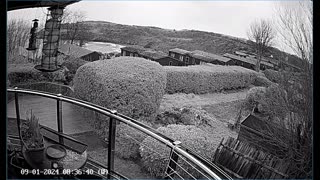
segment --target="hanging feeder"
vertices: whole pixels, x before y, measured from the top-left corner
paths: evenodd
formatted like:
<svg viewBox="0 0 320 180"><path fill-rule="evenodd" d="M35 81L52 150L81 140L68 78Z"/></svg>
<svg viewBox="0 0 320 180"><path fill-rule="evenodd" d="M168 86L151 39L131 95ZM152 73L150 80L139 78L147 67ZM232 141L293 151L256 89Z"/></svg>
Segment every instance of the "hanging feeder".
<svg viewBox="0 0 320 180"><path fill-rule="evenodd" d="M41 64L36 66L35 68L41 71L52 72L60 69L61 67L58 63L58 51L60 36L61 18L63 14L63 11L64 7L55 6L53 7L48 8L47 18L44 30L44 36L42 54Z"/></svg>

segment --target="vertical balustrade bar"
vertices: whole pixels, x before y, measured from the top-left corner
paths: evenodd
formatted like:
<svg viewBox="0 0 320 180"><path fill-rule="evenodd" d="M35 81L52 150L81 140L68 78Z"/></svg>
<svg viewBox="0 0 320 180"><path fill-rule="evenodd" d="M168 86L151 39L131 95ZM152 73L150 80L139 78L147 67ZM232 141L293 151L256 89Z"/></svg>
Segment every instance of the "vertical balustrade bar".
<svg viewBox="0 0 320 180"><path fill-rule="evenodd" d="M19 107L18 94L19 96L18 92L15 92L14 94L15 98L15 102L16 116L17 120L18 134L21 141L22 136L21 138L20 125L20 112ZM17 87L13 88L16 90L19 88ZM22 144L22 141L21 142Z"/></svg>
<svg viewBox="0 0 320 180"><path fill-rule="evenodd" d="M63 133L62 115L62 101L59 99L57 99L57 121L58 131L59 133ZM59 136L59 143L64 144L62 136ZM56 95L59 96L61 96L61 94Z"/></svg>
<svg viewBox="0 0 320 180"><path fill-rule="evenodd" d="M114 171L114 161L115 145L116 127L116 119L112 118L110 118L109 123L109 134L108 151L108 179L112 179L111 172ZM115 111L111 112L114 114L117 112Z"/></svg>
<svg viewBox="0 0 320 180"><path fill-rule="evenodd" d="M179 156L177 154L174 150L173 147L171 150L169 162L168 166L166 171L167 175L165 178L166 179L172 179L169 177L170 173L171 173L176 170L176 168ZM178 147L181 143L180 141L177 141L173 142L174 145Z"/></svg>

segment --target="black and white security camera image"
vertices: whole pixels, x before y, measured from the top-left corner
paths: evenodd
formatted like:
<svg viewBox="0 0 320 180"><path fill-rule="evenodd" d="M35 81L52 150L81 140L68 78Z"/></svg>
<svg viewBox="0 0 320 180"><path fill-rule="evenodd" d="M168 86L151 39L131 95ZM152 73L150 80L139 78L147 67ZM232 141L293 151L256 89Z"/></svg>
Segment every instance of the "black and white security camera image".
<svg viewBox="0 0 320 180"><path fill-rule="evenodd" d="M7 98L7 142L7 179L169 179L233 180L239 179L313 179L312 155L313 119L313 0L257 1L131 0L7 0L7 76L6 80Z"/></svg>

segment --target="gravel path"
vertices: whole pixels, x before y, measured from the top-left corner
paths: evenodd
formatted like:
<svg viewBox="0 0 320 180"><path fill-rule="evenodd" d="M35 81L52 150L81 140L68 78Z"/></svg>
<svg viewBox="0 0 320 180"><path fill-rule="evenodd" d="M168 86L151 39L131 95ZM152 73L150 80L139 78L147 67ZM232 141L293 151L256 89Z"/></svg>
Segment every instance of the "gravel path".
<svg viewBox="0 0 320 180"><path fill-rule="evenodd" d="M249 89L242 89L242 90L235 91L231 91L222 93L200 94L202 95L188 94L181 93L173 94L167 94L163 96L162 102L160 106L160 110L164 110L168 108L177 107L190 106L197 107L216 104L230 102L239 100L243 100L246 96L246 94Z"/></svg>

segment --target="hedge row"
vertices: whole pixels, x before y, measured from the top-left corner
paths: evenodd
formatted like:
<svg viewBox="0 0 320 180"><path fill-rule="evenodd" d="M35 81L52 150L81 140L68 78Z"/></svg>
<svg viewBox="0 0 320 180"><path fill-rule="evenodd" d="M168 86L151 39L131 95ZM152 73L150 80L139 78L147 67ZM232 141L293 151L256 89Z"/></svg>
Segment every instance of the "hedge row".
<svg viewBox="0 0 320 180"><path fill-rule="evenodd" d="M164 90L166 85L166 75L161 65L157 63L141 58L125 57L113 58L115 59L97 61L88 63L82 66L78 69L74 78L74 87L75 97L87 101L100 105L109 109L114 109L123 114L135 119L155 117L159 108L163 96L165 92Z"/></svg>
<svg viewBox="0 0 320 180"><path fill-rule="evenodd" d="M176 67L165 67L167 74L167 81L166 92L170 94L175 93L191 93L198 94L209 93L224 90L243 88L248 86L253 83L257 75L256 72L242 67L236 66L221 66L217 65L213 66L197 65L198 66Z"/></svg>

